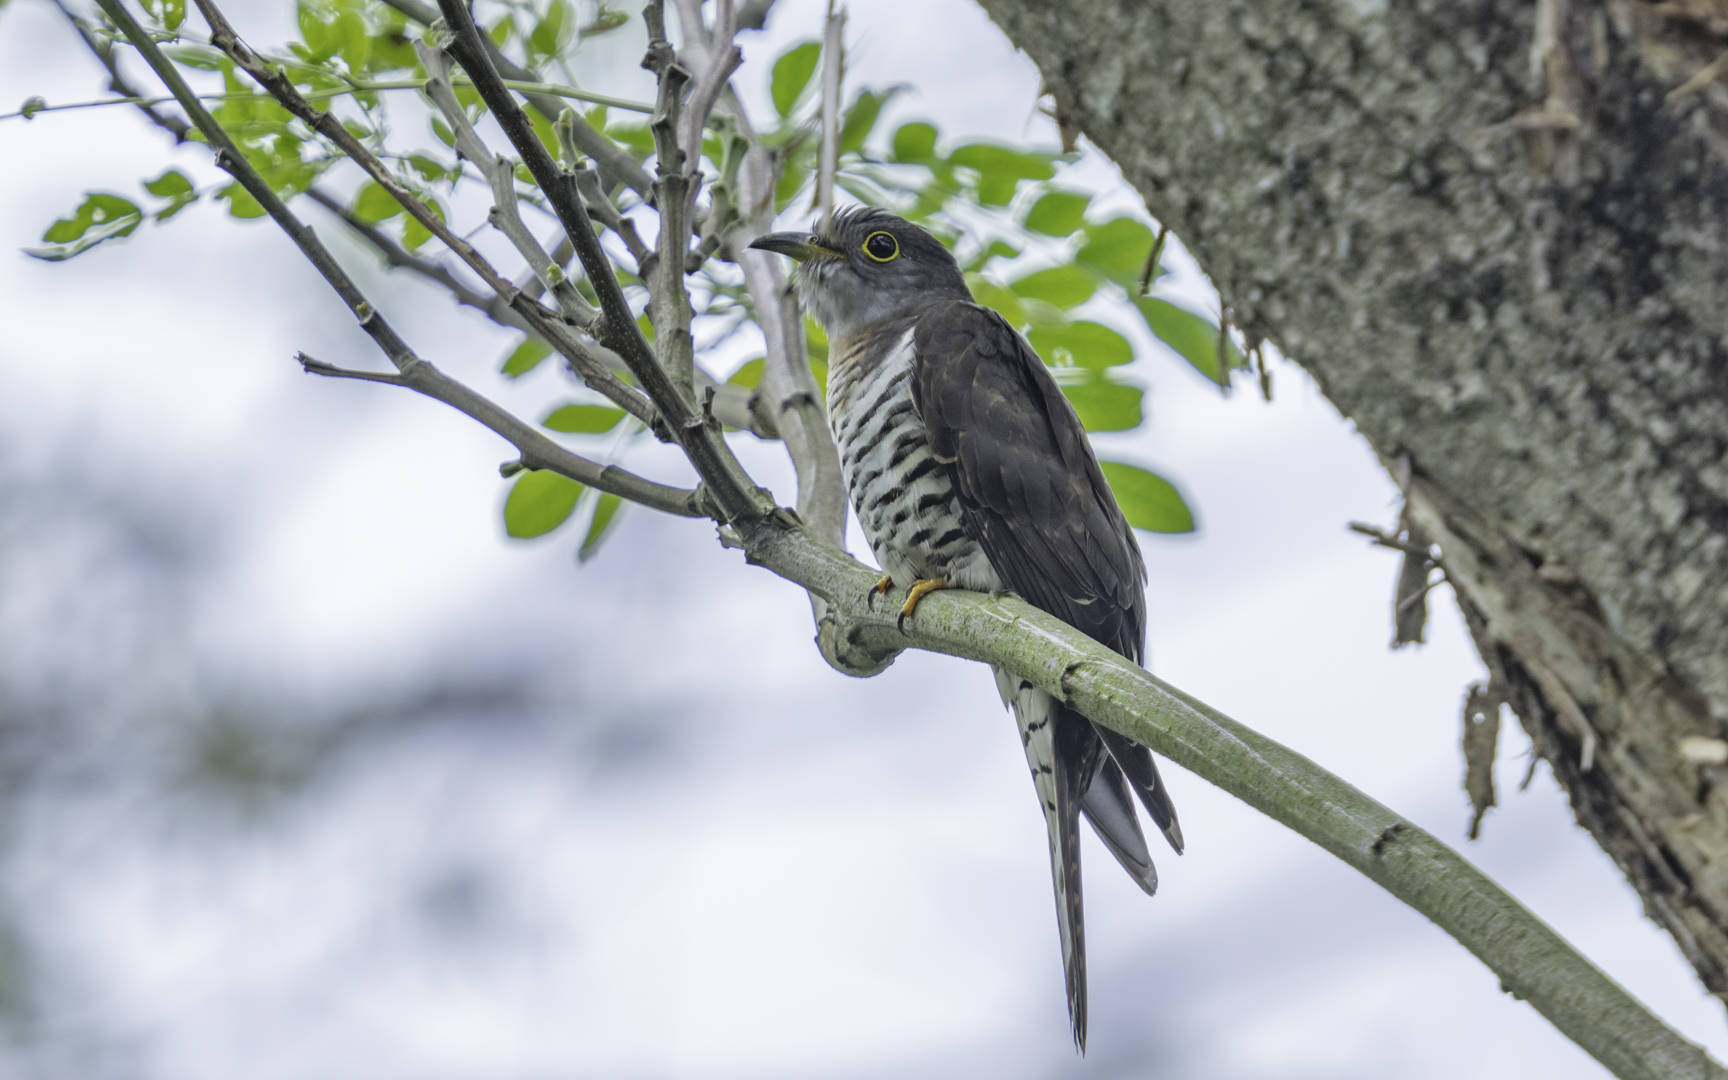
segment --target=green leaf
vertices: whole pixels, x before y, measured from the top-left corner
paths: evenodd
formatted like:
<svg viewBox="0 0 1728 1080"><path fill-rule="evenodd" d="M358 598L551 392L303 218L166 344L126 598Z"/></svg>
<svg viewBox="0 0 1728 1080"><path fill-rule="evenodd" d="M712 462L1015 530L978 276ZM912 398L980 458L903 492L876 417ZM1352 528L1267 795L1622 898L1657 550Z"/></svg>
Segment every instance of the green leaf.
<svg viewBox="0 0 1728 1080"><path fill-rule="evenodd" d="M1130 526L1153 532L1170 534L1192 532L1195 528L1194 517L1178 490L1167 480L1148 470L1118 462L1100 461L1100 466Z"/></svg>
<svg viewBox="0 0 1728 1080"><path fill-rule="evenodd" d="M826 343L807 339L811 346L811 354L807 359L821 398L826 399L828 366L824 358L826 354ZM765 370L765 358L759 357L745 363L726 380L727 384L752 389L759 386Z"/></svg>
<svg viewBox="0 0 1728 1080"><path fill-rule="evenodd" d="M550 430L567 433L582 433L587 434L602 433L612 430L625 416L624 410L606 406L572 404L563 406L554 410L541 421L542 426Z"/></svg>
<svg viewBox="0 0 1728 1080"><path fill-rule="evenodd" d="M416 154L409 157L409 163L424 179L430 182L436 182L443 179L448 175L459 175L459 169L447 169L442 163L427 155L421 154Z"/></svg>
<svg viewBox="0 0 1728 1080"><path fill-rule="evenodd" d="M1065 264L1028 274L1011 283L1012 290L1020 296L1043 300L1065 310L1085 302L1096 290L1098 282L1094 276L1072 264Z"/></svg>
<svg viewBox="0 0 1728 1080"><path fill-rule="evenodd" d="M608 32L624 25L628 20L627 14L621 11L614 11L606 10L603 6L593 21L586 26L580 28L579 35L583 38L594 36Z"/></svg>
<svg viewBox="0 0 1728 1080"><path fill-rule="evenodd" d="M22 104L20 111L24 120L31 120L38 113L45 110L49 107L46 99L38 95L29 96ZM1 4L5 0L0 0Z"/></svg>
<svg viewBox="0 0 1728 1080"><path fill-rule="evenodd" d="M994 144L976 143L958 147L949 158L953 164L975 170L978 174L977 193L979 201L985 206L1000 206L1009 204L1020 180L1048 180L1055 174L1049 155L1033 154Z"/></svg>
<svg viewBox="0 0 1728 1080"><path fill-rule="evenodd" d="M229 215L237 219L253 219L265 216L266 212L261 204L236 181L219 190L214 197L218 200L226 200L229 204Z"/></svg>
<svg viewBox="0 0 1728 1080"><path fill-rule="evenodd" d="M1091 267L1107 278L1126 287L1136 286L1151 251L1154 240L1152 230L1142 222L1128 217L1119 217L1103 223L1084 226L1088 241L1075 256L1078 261Z"/></svg>
<svg viewBox="0 0 1728 1080"><path fill-rule="evenodd" d="M455 139L453 132L441 118L434 116L431 120L431 126L436 137L447 146L454 147Z"/></svg>
<svg viewBox="0 0 1728 1080"><path fill-rule="evenodd" d="M415 251L433 236L432 232L416 218L410 216L405 219L403 244L411 251ZM427 198L423 200L439 219L447 223L446 213L440 202L434 198Z"/></svg>
<svg viewBox="0 0 1728 1080"><path fill-rule="evenodd" d="M873 129L885 104L898 94L900 88L896 87L882 94L867 90L861 91L843 116L839 148L840 153L857 153L862 151L864 143Z"/></svg>
<svg viewBox="0 0 1728 1080"><path fill-rule="evenodd" d="M364 222L376 224L389 219L403 212L401 204L385 189L375 181L368 181L357 194L352 209L355 215Z"/></svg>
<svg viewBox="0 0 1728 1080"><path fill-rule="evenodd" d="M552 122L537 110L530 109L527 114L534 131L542 143L555 160L559 159L561 155L560 148Z"/></svg>
<svg viewBox="0 0 1728 1080"><path fill-rule="evenodd" d="M1083 378L1064 378L1059 370L1058 382L1062 391L1074 407L1084 427L1091 432L1123 431L1138 427L1144 420L1143 405L1144 389L1113 381L1100 372L1087 372Z"/></svg>
<svg viewBox="0 0 1728 1080"><path fill-rule="evenodd" d="M966 281L975 301L1000 313L1016 329L1026 325L1028 320L1023 307L1014 292L978 274L967 274Z"/></svg>
<svg viewBox="0 0 1728 1080"><path fill-rule="evenodd" d="M190 180L177 170L169 169L156 179L143 184L145 191L169 201L154 214L156 221L166 220L197 199L197 194Z"/></svg>
<svg viewBox="0 0 1728 1080"><path fill-rule="evenodd" d="M759 357L746 362L725 380L727 384L753 390L759 385L765 371L765 357Z"/></svg>
<svg viewBox="0 0 1728 1080"><path fill-rule="evenodd" d="M169 198L192 192L193 184L184 174L174 169L169 169L156 179L142 183L145 190L158 197Z"/></svg>
<svg viewBox="0 0 1728 1080"><path fill-rule="evenodd" d="M359 73L365 71L371 54L372 41L364 21L356 11L348 10L338 14L333 30L338 43L338 52L351 72Z"/></svg>
<svg viewBox="0 0 1728 1080"><path fill-rule="evenodd" d="M516 378L530 371L553 353L552 347L542 339L527 336L522 343L506 358L501 367L502 374L509 378Z"/></svg>
<svg viewBox="0 0 1728 1080"><path fill-rule="evenodd" d="M1020 254L1020 250L999 239L995 239L985 248L980 251L964 264L963 270L969 273L980 271L993 259L999 257L1011 260Z"/></svg>
<svg viewBox="0 0 1728 1080"><path fill-rule="evenodd" d="M529 539L549 533L567 520L573 512L578 499L584 490L584 485L554 472L541 470L523 472L511 488L504 509L504 519L507 536L519 539Z"/></svg>
<svg viewBox="0 0 1728 1080"><path fill-rule="evenodd" d="M320 62L333 56L340 45L340 39L331 23L326 21L314 5L306 0L300 0L297 9L297 19L302 38L310 50L312 62Z"/></svg>
<svg viewBox="0 0 1728 1080"><path fill-rule="evenodd" d="M1132 346L1126 338L1108 327L1095 322L1079 321L1064 326L1035 328L1028 335L1029 341L1046 363L1056 367L1075 366L1098 370L1127 363L1133 360Z"/></svg>
<svg viewBox="0 0 1728 1080"><path fill-rule="evenodd" d="M232 66L232 61L224 54L212 47L200 44L180 43L182 44L164 46L162 50L179 64L203 70L229 70Z"/></svg>
<svg viewBox="0 0 1728 1080"><path fill-rule="evenodd" d="M578 553L578 561L585 564L597 553L615 521L617 513L623 503L620 497L611 493L602 493L597 501L586 535Z"/></svg>
<svg viewBox="0 0 1728 1080"><path fill-rule="evenodd" d="M1058 191L1052 191L1038 199L1027 213L1023 223L1029 230L1051 236L1064 237L1071 234L1081 226L1091 196L1081 193Z"/></svg>
<svg viewBox="0 0 1728 1080"><path fill-rule="evenodd" d="M774 63L771 76L771 96L776 112L782 117L789 116L809 83L819 59L821 48L819 43L812 41L796 45L781 55Z"/></svg>
<svg viewBox="0 0 1728 1080"><path fill-rule="evenodd" d="M897 129L893 137L892 150L894 160L902 162L922 162L934 157L938 131L932 124L921 122L911 122L903 125Z"/></svg>
<svg viewBox="0 0 1728 1080"><path fill-rule="evenodd" d="M26 249L27 254L46 261L63 261L85 252L107 240L130 235L142 223L142 211L137 205L121 197L109 194L90 192L70 217L58 220L45 231L42 239L50 246Z"/></svg>
<svg viewBox="0 0 1728 1080"><path fill-rule="evenodd" d="M125 232L109 232L109 235L126 235L141 222L142 212L136 204L118 196L93 192L88 194L70 218L57 220L44 234L43 240L53 243L67 243L83 237L92 229L100 226L111 231L115 226L127 225Z"/></svg>
<svg viewBox="0 0 1728 1080"><path fill-rule="evenodd" d="M1208 320L1156 297L1136 297L1135 303L1152 332L1184 358L1198 371L1214 382L1221 382L1218 366L1218 327ZM1226 354L1230 368L1245 367L1247 363L1233 344L1226 341Z"/></svg>
<svg viewBox="0 0 1728 1080"><path fill-rule="evenodd" d="M170 31L176 31L183 21L186 13L185 0L146 0L145 6L151 17Z"/></svg>
<svg viewBox="0 0 1728 1080"><path fill-rule="evenodd" d="M553 0L547 11L530 35L529 44L531 50L545 56L555 56L559 54L575 24L575 17L568 0Z"/></svg>
<svg viewBox="0 0 1728 1080"><path fill-rule="evenodd" d="M413 68L417 65L418 59L413 47L413 40L400 28L372 36L369 68L373 73Z"/></svg>

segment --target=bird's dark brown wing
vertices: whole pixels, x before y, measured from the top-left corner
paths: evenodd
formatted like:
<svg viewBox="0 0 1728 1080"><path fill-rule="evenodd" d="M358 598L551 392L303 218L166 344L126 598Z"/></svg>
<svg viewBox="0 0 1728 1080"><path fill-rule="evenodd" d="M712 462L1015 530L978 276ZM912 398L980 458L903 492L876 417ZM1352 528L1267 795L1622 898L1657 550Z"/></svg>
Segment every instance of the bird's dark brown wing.
<svg viewBox="0 0 1728 1080"><path fill-rule="evenodd" d="M1146 620L1144 563L1131 530L1116 503L1078 419L1050 372L1029 346L996 312L973 303L953 300L924 313L916 326L913 401L927 429L933 454L950 474L969 534L981 545L1007 589L1131 659L1142 660Z"/></svg>
<svg viewBox="0 0 1728 1080"><path fill-rule="evenodd" d="M964 526L984 550L1005 587L1123 655L1143 663L1146 620L1145 566L1132 530L1119 509L1078 418L1046 366L1026 342L996 312L971 302L951 301L933 307L919 318L914 339L916 359L911 391L936 461L947 471L961 506ZM1171 800L1149 751L1125 737L1101 727L1097 732L1173 849L1181 853L1184 842Z"/></svg>

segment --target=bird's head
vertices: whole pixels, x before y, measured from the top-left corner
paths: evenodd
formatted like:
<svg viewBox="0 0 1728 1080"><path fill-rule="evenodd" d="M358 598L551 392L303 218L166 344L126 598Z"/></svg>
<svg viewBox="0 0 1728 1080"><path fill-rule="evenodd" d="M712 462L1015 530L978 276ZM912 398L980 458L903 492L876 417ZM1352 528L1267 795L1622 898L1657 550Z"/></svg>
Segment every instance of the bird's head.
<svg viewBox="0 0 1728 1080"><path fill-rule="evenodd" d="M912 314L936 301L971 298L954 255L926 230L882 209L856 208L835 212L826 231L773 233L758 238L750 247L788 255L799 262L794 284L804 308L821 323L831 339L842 340L867 327Z"/></svg>

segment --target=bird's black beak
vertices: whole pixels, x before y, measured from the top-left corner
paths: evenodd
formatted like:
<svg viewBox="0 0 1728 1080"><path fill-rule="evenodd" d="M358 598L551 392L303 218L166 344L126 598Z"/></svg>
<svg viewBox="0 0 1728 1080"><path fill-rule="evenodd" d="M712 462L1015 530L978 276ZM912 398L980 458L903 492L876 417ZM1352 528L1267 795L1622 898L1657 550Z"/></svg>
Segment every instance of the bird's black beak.
<svg viewBox="0 0 1728 1080"><path fill-rule="evenodd" d="M763 235L749 245L752 249L759 249L786 255L799 262L811 259L825 259L840 258L841 254L819 243L812 232L781 232Z"/></svg>

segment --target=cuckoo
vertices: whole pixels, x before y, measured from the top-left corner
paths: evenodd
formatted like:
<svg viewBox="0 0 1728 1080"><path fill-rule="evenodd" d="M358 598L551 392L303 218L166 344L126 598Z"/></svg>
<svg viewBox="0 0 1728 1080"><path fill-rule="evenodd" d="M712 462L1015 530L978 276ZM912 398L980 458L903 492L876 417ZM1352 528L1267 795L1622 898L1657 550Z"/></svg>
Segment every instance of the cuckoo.
<svg viewBox="0 0 1728 1080"><path fill-rule="evenodd" d="M975 303L952 252L923 229L878 208L837 212L825 230L766 234L751 245L796 259L795 292L829 338L828 414L853 507L884 574L871 599L896 587L907 592L899 620L913 618L920 599L934 589L1008 590L1138 663L1143 657L1146 615L1143 559L1071 405L1032 347L997 312ZM1108 849L1146 893L1154 893L1158 879L1134 808L1135 795L1178 854L1184 844L1173 806L1149 750L1086 718L1008 671L994 670L998 688L1015 715L1047 826L1070 1017L1076 1045L1085 1050L1087 1005L1078 820L1084 814Z"/></svg>

